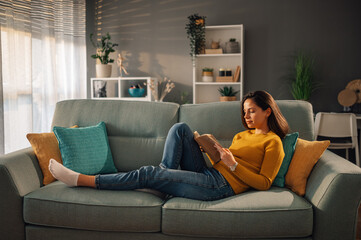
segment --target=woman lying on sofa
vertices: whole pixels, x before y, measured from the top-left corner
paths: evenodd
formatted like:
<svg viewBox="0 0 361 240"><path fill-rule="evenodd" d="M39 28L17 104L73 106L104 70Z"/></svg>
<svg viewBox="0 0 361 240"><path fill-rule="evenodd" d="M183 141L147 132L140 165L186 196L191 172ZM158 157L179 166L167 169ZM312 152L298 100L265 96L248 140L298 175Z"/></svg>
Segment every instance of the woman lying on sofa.
<svg viewBox="0 0 361 240"><path fill-rule="evenodd" d="M248 130L236 134L229 149L216 144L214 147L219 151L221 160L210 168L207 166L200 147L194 139L193 132L185 123L177 123L169 131L165 144L162 161L159 166L145 166L131 172L91 176L78 173L67 168L52 158L49 164L49 170L55 178L70 186L81 186L112 190L126 190L147 188L154 189L173 196L202 200L217 200L241 193L250 188L261 190L268 190L276 176L284 158L284 153L281 139L285 137L289 130L288 124L271 95L264 91L256 91L246 95L242 101L242 123Z"/></svg>

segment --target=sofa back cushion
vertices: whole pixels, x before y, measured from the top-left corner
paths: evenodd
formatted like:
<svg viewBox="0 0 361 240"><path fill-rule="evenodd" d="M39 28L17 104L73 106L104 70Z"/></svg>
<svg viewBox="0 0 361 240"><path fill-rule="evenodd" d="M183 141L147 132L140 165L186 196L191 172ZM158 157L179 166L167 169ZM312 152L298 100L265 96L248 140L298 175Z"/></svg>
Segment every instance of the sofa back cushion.
<svg viewBox="0 0 361 240"><path fill-rule="evenodd" d="M220 142L224 147L228 147L231 145L234 135L241 131L245 130L241 120L241 102L237 101L231 102L222 102L199 104L192 104L182 105L180 108L179 121L187 123L193 131L198 131L200 134L209 133L213 134ZM282 113L288 122L290 127L290 132L299 132L299 137L308 140L313 140L313 114L312 105L306 101L288 100L276 100L277 103Z"/></svg>
<svg viewBox="0 0 361 240"><path fill-rule="evenodd" d="M236 101L230 102L220 102L197 104L191 104L181 105L180 109L179 118L179 122L184 122L188 124L193 131L198 131L199 134L204 134L209 133L213 134L218 141L225 147L229 147L236 133L237 133L246 129L242 126L241 115L240 102Z"/></svg>
<svg viewBox="0 0 361 240"><path fill-rule="evenodd" d="M178 120L178 115L179 105L174 103L164 103L146 102L113 100L86 100L68 100L57 103L52 123L52 127L57 126L64 127L77 124L80 127L92 126L97 124L102 121L105 122L111 150L116 168L120 171L127 171L135 169L145 165L158 165L161 160L165 141L168 131Z"/></svg>
<svg viewBox="0 0 361 240"><path fill-rule="evenodd" d="M301 138L309 141L314 140L314 125L313 110L312 106L309 102L300 100L276 100L277 103L282 113L288 122L290 127L290 132L299 132L299 138Z"/></svg>

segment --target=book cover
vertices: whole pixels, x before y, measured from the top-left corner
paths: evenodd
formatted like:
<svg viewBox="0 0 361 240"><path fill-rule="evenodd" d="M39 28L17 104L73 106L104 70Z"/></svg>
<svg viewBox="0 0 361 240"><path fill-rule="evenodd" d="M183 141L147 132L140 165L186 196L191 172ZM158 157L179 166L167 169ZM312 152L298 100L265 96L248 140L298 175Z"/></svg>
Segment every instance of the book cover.
<svg viewBox="0 0 361 240"><path fill-rule="evenodd" d="M221 160L220 158L220 154L214 146L215 144L216 143L220 144L212 134L204 134L200 135L196 130L194 133L194 138L195 140L198 144L208 156L212 162L217 163Z"/></svg>

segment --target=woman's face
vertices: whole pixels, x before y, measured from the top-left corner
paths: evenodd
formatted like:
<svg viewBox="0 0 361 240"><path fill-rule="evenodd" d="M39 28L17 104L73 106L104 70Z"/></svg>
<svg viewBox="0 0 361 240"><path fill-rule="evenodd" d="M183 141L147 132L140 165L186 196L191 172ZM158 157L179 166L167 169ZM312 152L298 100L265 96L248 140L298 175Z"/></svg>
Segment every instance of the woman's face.
<svg viewBox="0 0 361 240"><path fill-rule="evenodd" d="M257 105L256 104L252 99L246 99L244 103L244 115L245 121L247 125L249 128L262 129L268 129L268 123L267 121L271 111L270 107L265 110L264 110Z"/></svg>

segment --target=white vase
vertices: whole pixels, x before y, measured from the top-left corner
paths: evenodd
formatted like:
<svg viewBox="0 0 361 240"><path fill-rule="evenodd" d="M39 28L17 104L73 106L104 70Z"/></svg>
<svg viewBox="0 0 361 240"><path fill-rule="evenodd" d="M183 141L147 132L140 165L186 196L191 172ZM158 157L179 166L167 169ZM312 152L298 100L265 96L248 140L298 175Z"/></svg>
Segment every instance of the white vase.
<svg viewBox="0 0 361 240"><path fill-rule="evenodd" d="M96 64L96 76L97 78L101 78L110 77L111 76L112 66L113 65L107 64Z"/></svg>
<svg viewBox="0 0 361 240"><path fill-rule="evenodd" d="M202 81L205 82L213 82L213 76L202 76Z"/></svg>

